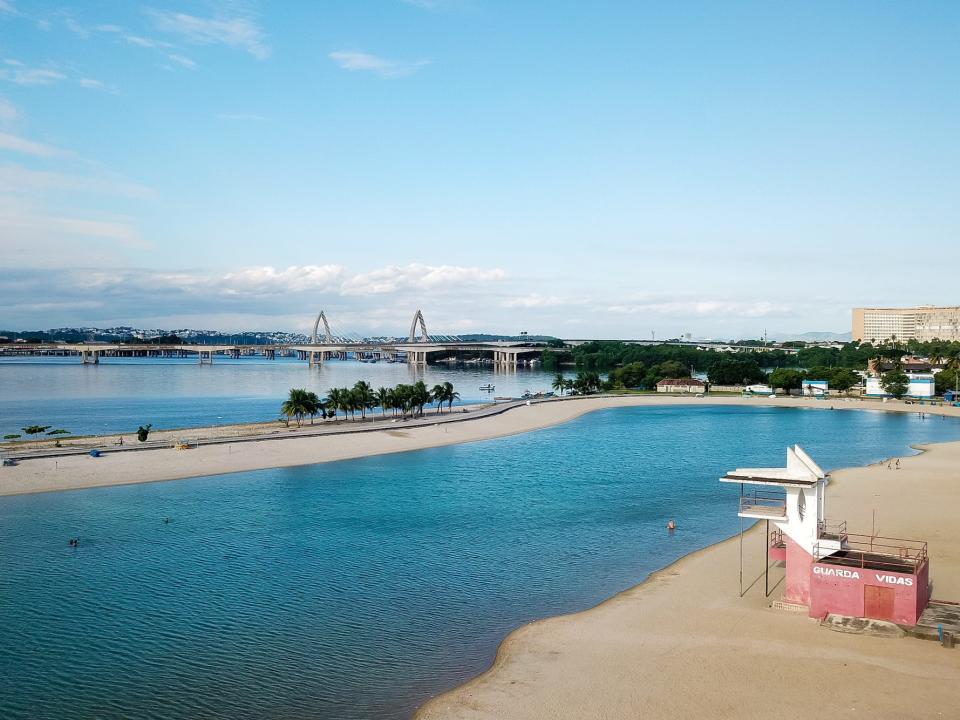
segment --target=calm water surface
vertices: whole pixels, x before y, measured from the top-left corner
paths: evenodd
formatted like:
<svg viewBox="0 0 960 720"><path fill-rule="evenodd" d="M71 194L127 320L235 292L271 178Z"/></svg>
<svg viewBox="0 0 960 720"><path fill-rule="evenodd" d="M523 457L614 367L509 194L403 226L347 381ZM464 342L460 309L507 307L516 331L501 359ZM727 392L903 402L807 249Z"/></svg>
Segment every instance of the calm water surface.
<svg viewBox="0 0 960 720"><path fill-rule="evenodd" d="M351 386L358 380L367 380L374 388L424 380L428 387L447 381L453 382L464 403L488 402L495 396L519 397L527 389L534 392L549 390L554 374L530 369L497 372L491 367L430 365L425 368L403 363L361 363L357 361L331 361L311 369L307 363L291 358L268 359L253 357L234 359L216 357L213 365L199 365L195 359L129 358L106 358L98 365L82 365L77 357L0 358L0 434L18 433L22 427L37 424L67 429L76 434L127 433L149 422L159 429L269 420L277 417L279 406L291 387L306 387L324 397L331 387ZM495 384L495 393L479 391L480 385Z"/></svg>
<svg viewBox="0 0 960 720"><path fill-rule="evenodd" d="M907 444L960 438L957 422L878 413L765 408L705 407L609 409L548 430L479 443L337 463L145 485L0 498L0 717L7 719L70 718L330 718L405 718L427 698L484 670L505 634L532 619L586 608L643 579L647 574L692 550L737 532L735 488L717 482L722 472L739 465L782 465L785 445L799 441L827 468L864 463L907 450ZM676 517L680 529L671 537L662 529L667 518ZM82 546L69 549L66 540L79 535Z"/></svg>

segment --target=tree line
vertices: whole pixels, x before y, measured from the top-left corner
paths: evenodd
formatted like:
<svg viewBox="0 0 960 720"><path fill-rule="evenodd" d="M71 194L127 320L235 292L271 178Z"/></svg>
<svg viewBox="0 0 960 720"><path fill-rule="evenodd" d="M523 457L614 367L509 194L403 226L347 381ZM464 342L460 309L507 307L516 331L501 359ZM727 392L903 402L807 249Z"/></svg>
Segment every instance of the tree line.
<svg viewBox="0 0 960 720"><path fill-rule="evenodd" d="M301 388L292 388L280 408L281 419L289 426L290 420L295 420L299 428L305 418L310 417L311 425L316 417L323 419L336 419L339 412L345 417L349 414L354 421L358 412L364 421L368 411L380 408L383 417L389 410L395 416L400 412L403 418L423 416L425 407L435 403L437 412L441 414L445 403L448 411L452 411L452 403L461 398L450 381L436 385L430 390L422 380L412 384L400 384L391 388L382 387L375 389L366 381L360 380L353 387L331 388L323 399L317 393Z"/></svg>

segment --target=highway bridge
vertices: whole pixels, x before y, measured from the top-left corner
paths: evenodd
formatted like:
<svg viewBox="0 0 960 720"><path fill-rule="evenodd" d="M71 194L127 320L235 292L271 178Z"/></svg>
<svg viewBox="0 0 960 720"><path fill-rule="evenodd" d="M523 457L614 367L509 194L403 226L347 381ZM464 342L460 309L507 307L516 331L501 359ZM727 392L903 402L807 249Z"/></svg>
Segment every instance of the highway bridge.
<svg viewBox="0 0 960 720"><path fill-rule="evenodd" d="M259 345L245 344L193 344L107 343L92 342L80 343L19 343L0 346L0 355L77 355L83 364L98 364L101 357L184 357L196 355L199 364L212 363L215 356L240 357L250 355L261 355L272 358L278 355L294 355L314 366L332 358L367 357L374 359L404 360L409 364L425 365L431 356L469 353L491 357L494 367L512 368L539 355L545 348L544 343L503 342L466 342L445 336L440 340L429 337L422 312L418 309L415 314L406 341L346 341L334 335L323 311L317 316L309 343L297 344L280 343Z"/></svg>

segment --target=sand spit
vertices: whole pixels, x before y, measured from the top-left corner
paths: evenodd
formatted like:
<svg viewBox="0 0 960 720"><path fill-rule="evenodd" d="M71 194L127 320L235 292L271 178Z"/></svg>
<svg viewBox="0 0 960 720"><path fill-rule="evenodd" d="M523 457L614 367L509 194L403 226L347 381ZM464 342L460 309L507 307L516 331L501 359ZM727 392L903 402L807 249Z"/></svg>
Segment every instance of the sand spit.
<svg viewBox="0 0 960 720"><path fill-rule="evenodd" d="M24 458L18 466L0 468L0 495L30 493L160 481L325 462L484 440L540 429L568 421L589 412L605 408L668 405L726 405L804 407L826 410L862 409L950 415L960 417L960 408L945 406L919 406L896 402L885 403L837 399L830 401L796 398L745 398L737 396L679 397L647 395L570 398L474 409L467 413L429 414L421 421L394 423L387 421L331 424L282 430L274 423L162 431L151 435L150 449L144 449L129 435L123 449L115 446L98 459L82 453ZM187 450L175 450L173 444L183 437L200 445ZM18 450L5 447L3 453L17 455Z"/></svg>

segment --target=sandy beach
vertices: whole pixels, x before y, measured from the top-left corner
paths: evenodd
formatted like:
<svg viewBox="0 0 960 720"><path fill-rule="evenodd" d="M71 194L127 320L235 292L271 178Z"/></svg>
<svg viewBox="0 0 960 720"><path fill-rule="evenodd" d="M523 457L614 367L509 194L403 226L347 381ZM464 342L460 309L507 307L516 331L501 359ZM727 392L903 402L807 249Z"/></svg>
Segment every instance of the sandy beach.
<svg viewBox="0 0 960 720"><path fill-rule="evenodd" d="M745 534L745 578L760 578L741 600L738 596L738 543L736 538L699 551L658 572L639 585L581 613L543 620L521 628L505 639L490 670L470 682L430 701L418 712L418 719L707 717L716 718L816 717L949 718L960 716L960 665L956 653L917 639L887 639L830 632L803 615L768 608L781 589L763 597L763 537L757 528ZM157 481L324 462L483 440L547 427L604 408L662 405L732 405L805 407L821 411L870 410L960 416L960 408L842 400L824 401L798 398L674 397L642 396L580 398L517 406L495 415L440 416L420 425L382 423L379 429L344 425L279 434L271 423L262 426L263 437L247 442L228 442L234 428L197 429L190 434L219 442L178 452L167 445L139 451L110 452L97 459L82 455L27 459L0 473L0 495ZM888 470L886 464L835 472L827 496L828 517L847 520L852 531L870 532L875 509L877 534L928 539L935 599L960 600L960 525L956 519L960 488L960 443L948 443L902 460L902 470ZM775 567L771 578L780 580L783 570ZM171 439L185 433L168 430Z"/></svg>
<svg viewBox="0 0 960 720"><path fill-rule="evenodd" d="M802 407L820 410L867 410L960 416L960 408L872 401L720 396L702 398L655 395L574 397L530 404L518 403L506 408L471 409L469 413L428 414L422 421L402 423L379 422L306 425L301 429L280 427L275 423L159 431L150 435L150 449L142 449L130 435L124 448L112 447L99 459L80 453L55 456L25 457L17 466L0 468L0 496L170 480L279 467L297 466L491 439L539 429L566 422L586 413L606 408L663 405L728 405ZM202 443L187 450L175 450L173 443L182 438ZM2 453L16 456L19 450L7 445Z"/></svg>
<svg viewBox="0 0 960 720"><path fill-rule="evenodd" d="M738 596L738 539L734 538L695 553L650 576L645 582L581 613L544 620L519 628L501 644L493 668L474 680L427 703L417 714L417 720L510 718L514 720L558 718L764 718L857 717L894 718L960 718L960 655L933 642L910 638L885 638L832 632L806 616L768 607L783 588L763 597L763 535L759 525L745 535L745 584L760 579L741 600ZM960 442L928 446L923 454L901 459L901 470L888 469L886 463L834 472L827 496L827 515L869 533L876 509L876 534L929 540L933 599L960 601L960 526L956 514L960 501ZM783 569L774 567L771 578L782 579Z"/></svg>

